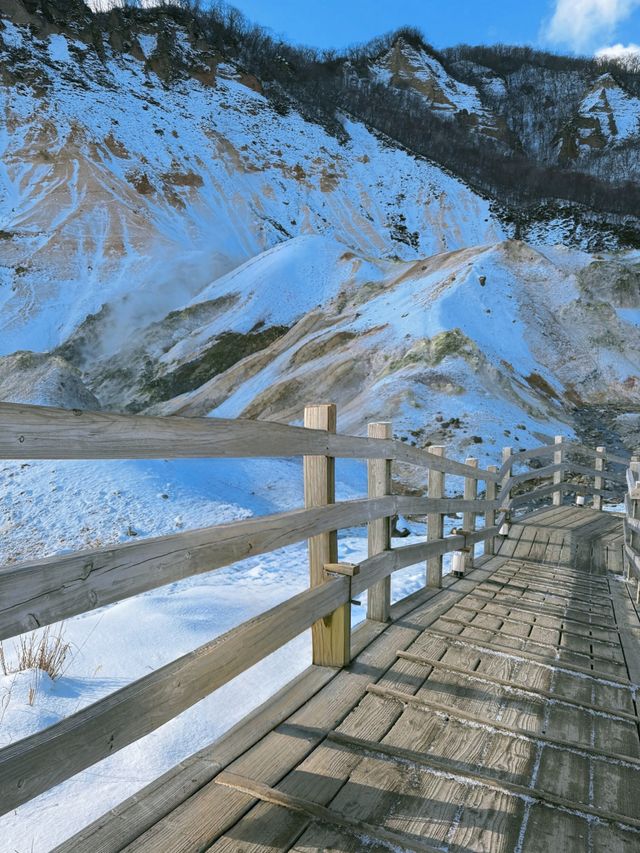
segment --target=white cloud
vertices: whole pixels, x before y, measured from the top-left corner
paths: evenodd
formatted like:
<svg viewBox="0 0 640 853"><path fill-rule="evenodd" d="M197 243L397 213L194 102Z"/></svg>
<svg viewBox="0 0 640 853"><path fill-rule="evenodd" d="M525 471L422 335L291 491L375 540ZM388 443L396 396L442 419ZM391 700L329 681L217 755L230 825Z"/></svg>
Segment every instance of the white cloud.
<svg viewBox="0 0 640 853"><path fill-rule="evenodd" d="M598 58L615 60L626 66L640 67L640 45L633 43L625 45L618 43L613 45L601 48L595 54Z"/></svg>
<svg viewBox="0 0 640 853"><path fill-rule="evenodd" d="M594 44L612 38L619 23L625 20L640 4L640 0L555 0L555 12L544 28L544 36L553 43L569 45L574 51L586 51L593 48Z"/></svg>

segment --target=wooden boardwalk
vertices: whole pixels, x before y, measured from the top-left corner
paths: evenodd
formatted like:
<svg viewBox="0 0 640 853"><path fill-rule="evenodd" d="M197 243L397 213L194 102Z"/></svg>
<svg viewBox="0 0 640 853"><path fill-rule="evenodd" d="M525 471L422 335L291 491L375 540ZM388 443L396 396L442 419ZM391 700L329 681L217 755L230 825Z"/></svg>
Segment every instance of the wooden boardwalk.
<svg viewBox="0 0 640 853"><path fill-rule="evenodd" d="M586 508L552 507L513 525L497 554L483 559L462 579L445 576L441 590L423 590L392 608L390 625L368 621L353 634L354 659L346 668L313 667L214 745L202 751L60 847L59 851L247 851L465 851L529 853L640 850L640 747L636 685L640 683L640 623L633 599L621 575L622 517Z"/></svg>
<svg viewBox="0 0 640 853"><path fill-rule="evenodd" d="M503 447L500 466L448 458L445 447L417 448L395 438L391 423L370 423L366 437L339 434L334 404L306 406L303 427L250 420L159 418L0 403L0 459L301 458L305 507L147 539L0 566L0 642L169 584L303 541L308 543L309 587L72 714L0 749L0 815L13 810L151 733L310 628L313 665L213 745L192 756L59 846L58 853L200 853L204 851L440 851L444 853L545 853L550 850L590 853L640 851L640 748L636 689L640 681L640 460L555 437L555 442L517 452ZM367 497L335 502L335 459L361 460L367 464ZM367 525L368 555L357 565L339 561L338 530ZM392 575L403 567L423 565L425 587L391 607ZM399 514L426 519L426 538L400 547L391 540L392 518ZM411 465L425 493L394 494L393 465ZM367 620L351 631L352 603L367 592ZM463 523L445 536L444 517L453 513ZM602 512L604 502L618 504L624 495L624 514ZM442 574L446 553L459 576ZM475 550L482 542L485 556L477 560Z"/></svg>

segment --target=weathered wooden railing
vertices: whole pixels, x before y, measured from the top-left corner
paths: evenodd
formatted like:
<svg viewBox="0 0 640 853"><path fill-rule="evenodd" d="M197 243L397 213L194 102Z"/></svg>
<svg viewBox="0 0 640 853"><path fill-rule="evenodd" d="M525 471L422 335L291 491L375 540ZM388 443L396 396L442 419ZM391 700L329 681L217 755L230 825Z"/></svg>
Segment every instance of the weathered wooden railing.
<svg viewBox="0 0 640 853"><path fill-rule="evenodd" d="M624 547L624 554L625 576L627 580L631 579L636 581L637 585L636 594L636 603L640 604L640 455L633 455L627 469L627 492L625 496Z"/></svg>
<svg viewBox="0 0 640 853"><path fill-rule="evenodd" d="M243 420L164 418L83 412L0 403L0 459L59 459L304 457L305 508L110 547L19 563L0 569L0 641L191 576L228 566L240 560L305 540L309 540L310 588L44 730L0 750L0 813L5 813L159 727L311 627L314 663L343 667L350 659L352 598L368 590L367 618L385 623L390 617L390 583L393 572L425 561L425 586L441 587L444 553L457 552L457 571L472 567L475 544L485 542L485 553L493 554L499 531L505 532L512 513L530 509L549 497L559 504L565 491L593 495L594 506L600 509L606 483L625 483L624 476L605 469L605 461L626 466L626 459L564 441L515 454L505 448L502 467L479 468L475 458L462 463L447 458L442 447L421 450L392 439L390 423L370 424L367 438L336 434L336 411L333 404L307 407L304 427ZM335 503L335 458L363 459L368 461L368 498ZM338 561L337 530L368 524L368 556L358 567ZM426 472L427 497L391 494L391 462L409 463ZM426 541L392 549L390 519L397 514L427 517ZM446 497L445 475L464 478L463 498ZM553 455L553 464L514 475L514 466ZM443 516L462 512L463 527L444 537ZM562 479L568 471L595 478L593 488ZM519 495L524 484L553 476L553 483ZM571 454L595 458L595 468L568 461ZM485 482L485 497L478 497L478 481ZM484 516L484 527L476 529L477 516Z"/></svg>

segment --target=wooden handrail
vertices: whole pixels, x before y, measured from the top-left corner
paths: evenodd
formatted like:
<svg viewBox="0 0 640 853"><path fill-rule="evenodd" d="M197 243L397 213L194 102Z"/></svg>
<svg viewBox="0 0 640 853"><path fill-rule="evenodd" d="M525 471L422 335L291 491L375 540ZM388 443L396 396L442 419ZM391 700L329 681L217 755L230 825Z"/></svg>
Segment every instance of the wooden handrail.
<svg viewBox="0 0 640 853"><path fill-rule="evenodd" d="M156 729L285 644L349 599L349 578L335 577L321 586L307 590L158 669L47 728L0 750L0 814L4 814Z"/></svg>
<svg viewBox="0 0 640 853"><path fill-rule="evenodd" d="M535 458L542 458L546 456L553 456L557 451L572 452L581 452L592 456L596 458L602 458L620 465L628 466L629 460L611 453L607 450L601 452L587 447L576 442L567 442L569 441L558 444L551 444L537 447L522 451L514 454L512 460L504 463L498 470L498 474L503 477L510 465L516 464Z"/></svg>
<svg viewBox="0 0 640 853"><path fill-rule="evenodd" d="M577 464L573 462L567 462L565 465L565 469L572 472L579 473L592 477L596 477L623 485L626 484L626 476L623 474L614 473L609 471L600 471L597 469Z"/></svg>
<svg viewBox="0 0 640 853"><path fill-rule="evenodd" d="M496 535L498 526L427 543L421 543L387 551L363 561L356 577L333 576L321 585L305 591L168 664L51 726L0 750L0 815L5 813L151 732L273 652L356 595L401 568L423 561L426 557L453 551Z"/></svg>
<svg viewBox="0 0 640 853"><path fill-rule="evenodd" d="M181 458L284 458L315 455L339 458L374 459L389 458L419 466L484 480L494 478L495 474L409 446L401 441L335 434L322 430L310 429L273 422L241 419L159 417L93 412L0 402L0 459L130 459Z"/></svg>
<svg viewBox="0 0 640 853"><path fill-rule="evenodd" d="M315 559L311 588L44 730L0 750L0 811L6 812L155 729L309 628L337 621L329 656L319 662L341 665L349 660L351 598L369 589L388 591L390 576L397 570L493 539L511 510L560 491L609 496L611 492L563 480L511 498L512 486L570 471L618 484L626 480L621 475L570 462L567 452L585 453L624 464L626 460L568 441L507 455L500 469L485 470L447 458L443 453L419 449L388 437L392 429L383 424L368 437L335 434L335 406L308 407L332 413L330 418L309 423L324 430L262 421L203 418L165 418L67 410L0 402L0 459L226 458L305 457L307 499L313 492L310 472L318 460L324 460L325 489L318 500L307 500L307 508L93 550L0 567L0 640L109 604L190 576L219 569L243 559L306 540L335 539L337 530L388 519L397 514L428 516L430 523L448 513L466 513L465 531L446 537L440 532L421 543L391 549L389 535L371 536L369 555L349 577L327 574L326 567L336 559ZM446 498L436 484L432 497L391 495L390 459L466 478L464 499ZM370 498L333 504L333 461L336 457L369 460ZM511 475L512 465L561 452L563 461ZM472 531L471 517L485 513L489 526ZM490 500L476 499L478 479L486 482ZM385 598L376 609L377 618L385 620ZM640 521L626 525L634 532L640 531ZM373 473L380 483L371 487ZM632 475L629 488L638 485ZM634 570L640 558L633 556Z"/></svg>
<svg viewBox="0 0 640 853"><path fill-rule="evenodd" d="M191 576L223 568L249 556L255 556L302 541L328 530L362 525L376 519L401 514L422 516L430 512L451 513L471 509L471 502L458 499L437 499L394 495L372 500L355 500L312 509L302 509L232 522L216 526L145 539L120 545L13 564L0 569L0 640L59 621ZM499 502L477 501L478 511L497 507Z"/></svg>

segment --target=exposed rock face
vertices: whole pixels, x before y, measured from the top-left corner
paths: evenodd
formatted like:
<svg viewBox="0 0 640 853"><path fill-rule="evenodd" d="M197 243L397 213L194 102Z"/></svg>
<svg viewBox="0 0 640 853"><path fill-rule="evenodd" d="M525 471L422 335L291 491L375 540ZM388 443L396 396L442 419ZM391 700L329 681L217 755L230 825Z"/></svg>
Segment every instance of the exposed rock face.
<svg viewBox="0 0 640 853"><path fill-rule="evenodd" d="M6 136L0 184L0 321L2 354L0 396L61 405L196 415L212 414L297 420L310 399L334 399L340 406L343 427L360 431L367 421L393 417L398 433L414 443L487 444L486 452L505 438L528 445L573 421L576 405L640 405L637 313L640 308L637 257L631 252L592 258L587 253L598 219L587 211L583 225L548 212L529 232L531 245L512 239L521 229L498 205L443 170L342 115L339 135L272 98L268 87L203 38L194 19L177 10L114 11L97 22L83 3L23 0L12 19L0 18L0 99ZM359 73L400 92L408 89L441 116L508 149L518 128L507 124L499 104L529 79L523 70L505 76L473 62L449 63L400 39ZM614 144L613 123L603 130L607 100L619 139L622 125L613 105L618 94L605 77L584 99L583 118L608 146ZM538 140L541 159L552 149L546 136ZM552 247L563 240L580 248L570 251Z"/></svg>
<svg viewBox="0 0 640 853"><path fill-rule="evenodd" d="M472 132L476 131L497 140L506 141L509 135L504 117L494 114L483 102L477 88L457 80L448 73L438 59L423 49L415 48L400 37L388 52L371 65L371 73L374 79L399 89L409 89L420 94L434 112L463 122Z"/></svg>
<svg viewBox="0 0 640 853"><path fill-rule="evenodd" d="M0 400L8 402L22 402L43 405L96 410L100 408L98 400L85 386L78 370L62 358L31 352L19 352L12 355L0 358Z"/></svg>
<svg viewBox="0 0 640 853"><path fill-rule="evenodd" d="M559 159L566 161L572 161L589 154L591 150L600 150L640 137L640 98L632 96L621 87L611 74L607 73L598 78L583 98L574 117L561 133L559 143Z"/></svg>

